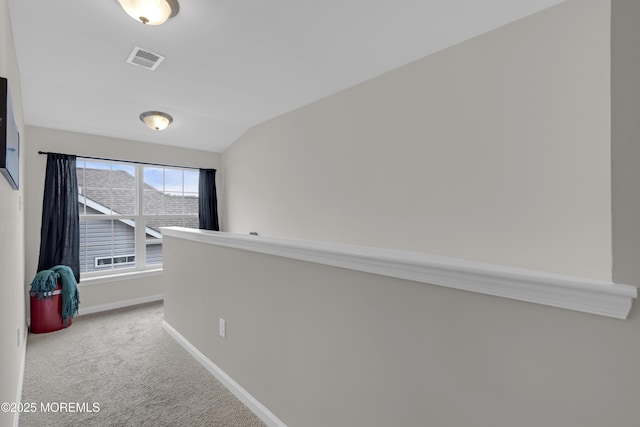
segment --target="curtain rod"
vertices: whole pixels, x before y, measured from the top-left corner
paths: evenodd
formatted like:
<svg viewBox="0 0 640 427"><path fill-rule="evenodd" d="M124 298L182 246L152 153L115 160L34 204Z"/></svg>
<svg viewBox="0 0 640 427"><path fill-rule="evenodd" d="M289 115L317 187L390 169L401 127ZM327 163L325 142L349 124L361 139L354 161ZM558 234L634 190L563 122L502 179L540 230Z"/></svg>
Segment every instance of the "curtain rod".
<svg viewBox="0 0 640 427"><path fill-rule="evenodd" d="M138 164L154 166L167 167L171 167L185 169L191 169L200 170L201 168L189 166L184 166L165 164L145 162L117 159L96 157L88 156L76 155L76 157L87 159L109 161L113 161L117 162ZM42 155L45 154L60 154L67 155L69 154L50 152L38 151L38 154Z"/></svg>

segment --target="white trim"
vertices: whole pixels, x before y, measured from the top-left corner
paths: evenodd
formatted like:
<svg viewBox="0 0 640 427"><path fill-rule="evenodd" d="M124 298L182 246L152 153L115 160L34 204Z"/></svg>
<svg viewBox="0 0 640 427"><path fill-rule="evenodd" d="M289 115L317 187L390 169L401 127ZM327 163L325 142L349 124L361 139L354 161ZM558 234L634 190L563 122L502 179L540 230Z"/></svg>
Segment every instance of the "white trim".
<svg viewBox="0 0 640 427"><path fill-rule="evenodd" d="M167 322L163 320L162 328L184 348L204 367L240 400L244 404L269 427L287 427L277 416L270 411L218 366L203 354Z"/></svg>
<svg viewBox="0 0 640 427"><path fill-rule="evenodd" d="M163 268L147 270L136 270L113 274L105 274L105 271L95 272L103 275L97 276L92 276L86 277L85 275L90 273L81 274L81 280L78 286L81 287L108 283L125 280L133 280L148 277L163 275Z"/></svg>
<svg viewBox="0 0 640 427"><path fill-rule="evenodd" d="M638 287L572 276L549 273L414 252L332 243L236 234L178 227L161 227L162 235L210 244L317 263L469 291L622 319L626 319L637 294Z"/></svg>
<svg viewBox="0 0 640 427"><path fill-rule="evenodd" d="M21 399L23 387L25 367L26 363L26 354L28 334L28 326L25 324L23 327L24 332L21 341L21 361L19 373L18 382L17 395L15 401L17 404L21 404ZM19 418L20 412L16 411L14 418L14 427L19 427Z"/></svg>
<svg viewBox="0 0 640 427"><path fill-rule="evenodd" d="M146 241L146 236L140 227L136 227L134 233L136 261L135 266L139 269L146 267L146 244L143 243ZM142 216L144 213L144 168L141 164L136 164L135 167L136 203L138 214ZM144 224L145 219L141 217L138 219Z"/></svg>
<svg viewBox="0 0 640 427"><path fill-rule="evenodd" d="M163 294L154 295L127 300L111 303L84 308L80 305L77 316L81 316L107 311L127 307L141 304L163 300Z"/></svg>

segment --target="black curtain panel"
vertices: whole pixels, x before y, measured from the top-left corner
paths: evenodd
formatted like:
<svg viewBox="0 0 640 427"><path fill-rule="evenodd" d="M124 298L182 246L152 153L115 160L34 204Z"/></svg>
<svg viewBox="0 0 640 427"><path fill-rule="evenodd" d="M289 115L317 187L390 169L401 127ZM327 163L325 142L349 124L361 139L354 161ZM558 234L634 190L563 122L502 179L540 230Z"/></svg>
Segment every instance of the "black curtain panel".
<svg viewBox="0 0 640 427"><path fill-rule="evenodd" d="M63 154L48 153L47 157L42 216L40 251L38 267L38 272L59 265L64 265L70 267L75 277L76 282L80 282L79 241L79 233L78 190L76 170L76 156Z"/></svg>
<svg viewBox="0 0 640 427"><path fill-rule="evenodd" d="M215 179L216 169L199 169L199 228L202 229L219 231L218 215L217 210L217 197Z"/></svg>

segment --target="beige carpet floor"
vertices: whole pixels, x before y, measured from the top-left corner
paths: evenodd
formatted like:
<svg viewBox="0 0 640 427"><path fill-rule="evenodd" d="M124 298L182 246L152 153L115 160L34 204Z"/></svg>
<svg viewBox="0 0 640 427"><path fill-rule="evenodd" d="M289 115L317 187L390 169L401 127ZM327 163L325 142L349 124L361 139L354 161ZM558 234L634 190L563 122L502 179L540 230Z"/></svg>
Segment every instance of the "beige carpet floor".
<svg viewBox="0 0 640 427"><path fill-rule="evenodd" d="M76 318L70 328L46 334L30 334L28 340L22 403L35 408L36 412L23 412L20 416L20 426L84 426L215 426L244 427L265 426L262 422L161 328L163 309L161 302ZM97 412L94 403L100 408Z"/></svg>

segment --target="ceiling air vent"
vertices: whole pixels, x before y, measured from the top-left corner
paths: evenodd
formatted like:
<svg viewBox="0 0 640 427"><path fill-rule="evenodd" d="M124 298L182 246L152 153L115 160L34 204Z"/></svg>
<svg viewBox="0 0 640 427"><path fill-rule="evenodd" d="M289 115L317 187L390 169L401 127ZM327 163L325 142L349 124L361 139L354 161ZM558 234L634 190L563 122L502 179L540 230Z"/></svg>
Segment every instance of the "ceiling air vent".
<svg viewBox="0 0 640 427"><path fill-rule="evenodd" d="M135 47L129 56L126 62L130 64L136 65L150 70L155 70L159 65L165 58L164 56L157 54L139 47Z"/></svg>

